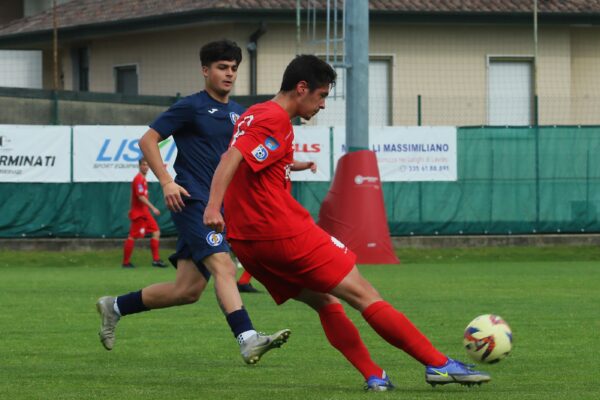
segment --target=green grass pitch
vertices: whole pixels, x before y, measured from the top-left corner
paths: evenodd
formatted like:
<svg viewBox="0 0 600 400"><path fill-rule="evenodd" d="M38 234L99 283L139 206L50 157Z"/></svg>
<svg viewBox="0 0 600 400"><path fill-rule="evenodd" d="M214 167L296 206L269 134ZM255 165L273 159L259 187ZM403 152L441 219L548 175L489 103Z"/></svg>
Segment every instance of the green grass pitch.
<svg viewBox="0 0 600 400"><path fill-rule="evenodd" d="M378 337L353 309L345 308L356 323L376 362L386 369L397 388L395 392L366 394L362 391L362 377L327 343L316 315L306 307L293 301L277 308L267 294L263 293L242 295L256 328L268 332L287 327L294 331L287 345L266 355L256 367L243 364L238 347L217 306L211 284L197 304L125 317L118 325L116 347L111 353L103 349L98 339L99 318L93 305L100 295L121 294L174 277L174 270L150 268L149 250L137 249L134 255L135 270L120 269L120 251L76 252L0 252L0 399L251 399L255 400L298 399L362 399L366 396L389 399L597 399L600 392L600 249L594 247L552 248L426 249L397 250L403 264L396 266L360 266L361 272L378 288L383 297L402 311L446 354L466 361L462 345L462 330L473 317L486 313L500 314L511 326L514 336L513 354L499 364L480 367L492 374L492 383L472 388L450 385L432 388L424 382L422 366Z"/></svg>

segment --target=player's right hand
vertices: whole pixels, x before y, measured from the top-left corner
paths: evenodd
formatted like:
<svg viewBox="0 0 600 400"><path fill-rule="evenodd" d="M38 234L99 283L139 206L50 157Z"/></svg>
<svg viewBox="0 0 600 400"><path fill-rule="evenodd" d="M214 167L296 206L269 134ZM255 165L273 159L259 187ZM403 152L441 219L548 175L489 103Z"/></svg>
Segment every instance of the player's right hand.
<svg viewBox="0 0 600 400"><path fill-rule="evenodd" d="M190 196L186 189L172 181L162 187L163 191L164 199L168 209L174 212L180 212L185 205L183 200L181 196L183 195L187 197L191 197Z"/></svg>
<svg viewBox="0 0 600 400"><path fill-rule="evenodd" d="M215 232L220 233L224 231L225 223L222 215L219 209L214 208L209 206L207 206L204 211L203 220L204 225L214 230Z"/></svg>

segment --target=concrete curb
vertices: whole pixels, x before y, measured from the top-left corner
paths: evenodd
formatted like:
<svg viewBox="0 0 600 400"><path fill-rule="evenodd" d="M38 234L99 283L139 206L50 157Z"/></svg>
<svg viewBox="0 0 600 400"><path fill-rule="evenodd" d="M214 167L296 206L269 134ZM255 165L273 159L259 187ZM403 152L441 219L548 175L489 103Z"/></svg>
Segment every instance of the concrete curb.
<svg viewBox="0 0 600 400"><path fill-rule="evenodd" d="M519 247L568 246L600 246L600 234L548 234L546 235L495 235L473 236L466 235L456 236L420 236L392 237L393 246L397 248L456 248L485 247Z"/></svg>
<svg viewBox="0 0 600 400"><path fill-rule="evenodd" d="M600 234L564 234L560 235L554 234L547 235L502 235L470 236L466 235L458 236L414 236L392 237L392 245L397 248L456 248L485 247L516 247L533 246L537 247L548 246L600 246ZM108 249L121 249L124 239L74 238L16 238L14 239L0 239L0 250L27 251L86 251ZM176 245L176 238L175 237L161 238L161 247L174 249ZM149 248L149 239L136 240L136 248Z"/></svg>

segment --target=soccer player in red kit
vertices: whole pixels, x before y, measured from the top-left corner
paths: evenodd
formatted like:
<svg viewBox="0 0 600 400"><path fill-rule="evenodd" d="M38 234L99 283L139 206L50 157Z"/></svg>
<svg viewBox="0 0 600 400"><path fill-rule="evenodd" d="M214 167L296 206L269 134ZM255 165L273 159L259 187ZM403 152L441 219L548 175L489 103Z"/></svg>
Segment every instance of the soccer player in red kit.
<svg viewBox="0 0 600 400"><path fill-rule="evenodd" d="M149 201L146 175L149 169L149 163L142 157L138 162L139 168L139 172L134 178L131 185L131 207L128 215L131 222L129 234L127 239L124 244L124 255L122 265L123 268L135 268L131 261L131 257L134 247L135 239L143 238L148 234L152 235L150 242L153 260L152 265L156 267L165 268L166 264L160 259L159 252L159 245L160 231L158 226L150 211L156 215L160 215L160 211Z"/></svg>
<svg viewBox="0 0 600 400"><path fill-rule="evenodd" d="M244 269L244 270L237 282L237 287L240 292L253 293L258 293L259 291L255 288L254 288L250 282L252 278L252 276L249 272ZM293 164L290 169L293 171L301 171L309 169L313 174L317 172L317 166L314 162L310 161L300 161L294 160ZM239 260L237 262L239 268L243 268L243 266Z"/></svg>
<svg viewBox="0 0 600 400"><path fill-rule="evenodd" d="M386 341L407 353L425 366L426 381L431 384L461 383L470 385L490 381L490 376L444 355L416 328L406 316L384 300L373 286L362 277L355 265L356 257L346 246L316 225L309 214L290 194L290 173L292 169L294 132L290 120L298 116L309 119L325 106L325 100L336 78L334 70L320 58L309 55L295 57L285 70L280 91L273 100L252 106L239 118L228 150L222 157L213 177L209 200L204 213L204 223L219 232L227 225L227 238L233 250L246 269L265 286L278 305L291 298L305 303L317 312L328 340L364 377L366 390L383 391L394 387L383 369L373 361L355 326L347 316L339 299L343 300L360 312L369 325ZM223 200L226 220L220 213Z"/></svg>

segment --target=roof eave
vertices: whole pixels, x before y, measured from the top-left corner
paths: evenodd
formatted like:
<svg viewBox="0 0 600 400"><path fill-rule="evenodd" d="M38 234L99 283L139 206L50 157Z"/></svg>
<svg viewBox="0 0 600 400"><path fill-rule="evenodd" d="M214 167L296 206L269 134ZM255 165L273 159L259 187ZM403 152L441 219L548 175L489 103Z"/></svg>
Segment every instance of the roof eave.
<svg viewBox="0 0 600 400"><path fill-rule="evenodd" d="M201 9L187 12L91 24L60 28L58 32L60 40L86 40L97 37L160 29L211 22L283 22L296 21L296 11L291 9L250 10L232 9L227 10L219 9ZM416 12L371 10L370 15L371 23L445 24L504 24L508 25L531 24L533 18L532 13L436 12ZM540 25L567 25L600 26L600 13L577 14L567 13L539 13L538 18ZM12 34L0 36L0 46L20 47L49 42L52 37L52 29Z"/></svg>
<svg viewBox="0 0 600 400"><path fill-rule="evenodd" d="M110 36L128 33L168 28L174 28L181 26L199 24L210 22L259 22L263 21L274 22L295 20L295 10L241 10L203 9L180 13L98 23L59 28L58 35L61 40L83 40L110 35ZM52 39L53 29L47 29L32 32L18 33L0 36L0 46L19 46L47 42Z"/></svg>
<svg viewBox="0 0 600 400"><path fill-rule="evenodd" d="M424 23L474 24L506 24L510 25L519 24L533 24L533 13L484 12L394 12L374 10L370 12L371 20L381 22ZM538 13L538 24L543 25L596 25L600 26L600 13L575 14L573 13Z"/></svg>

